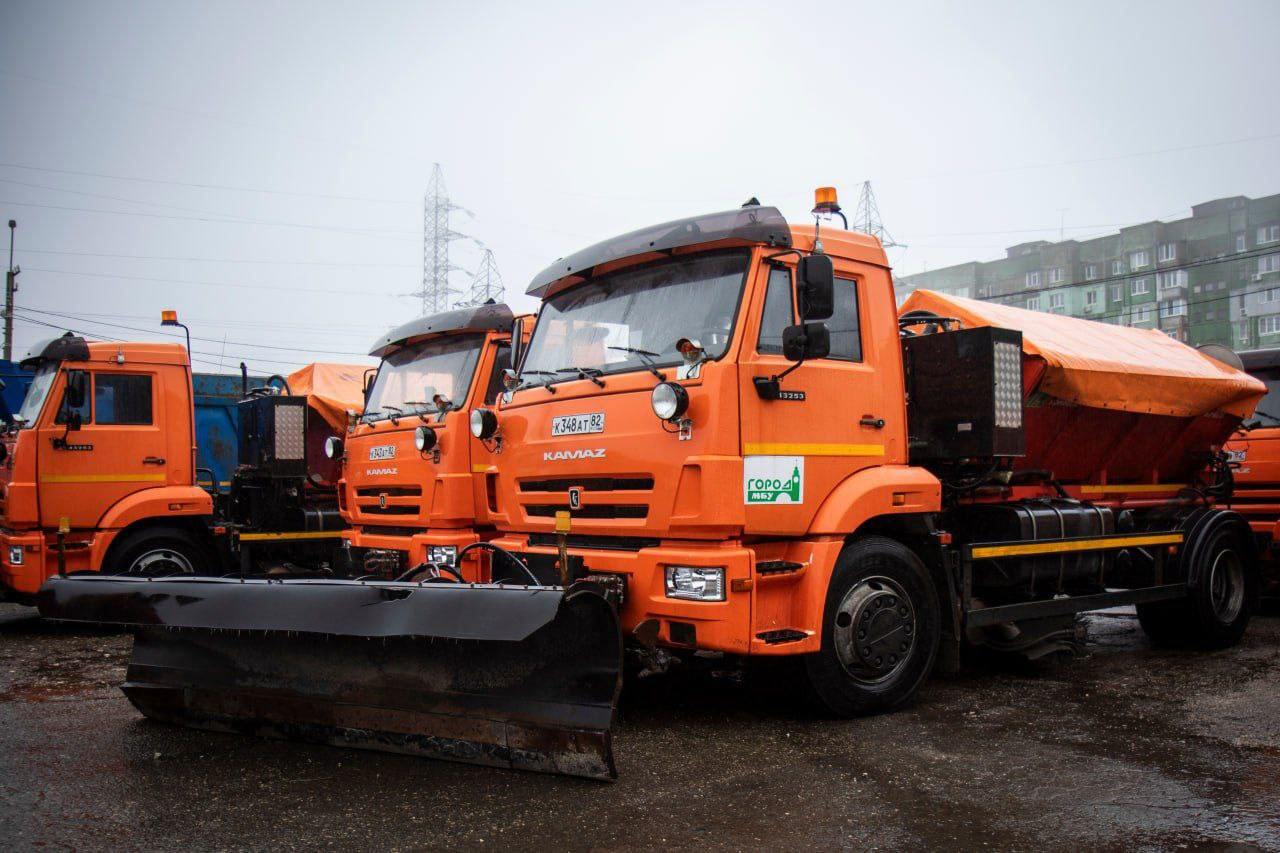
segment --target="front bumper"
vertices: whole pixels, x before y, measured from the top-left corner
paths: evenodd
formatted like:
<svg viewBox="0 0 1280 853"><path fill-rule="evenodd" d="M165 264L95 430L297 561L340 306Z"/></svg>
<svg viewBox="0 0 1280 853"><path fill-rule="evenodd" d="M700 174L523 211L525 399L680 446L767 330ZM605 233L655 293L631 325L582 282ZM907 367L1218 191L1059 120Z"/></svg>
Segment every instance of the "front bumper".
<svg viewBox="0 0 1280 853"><path fill-rule="evenodd" d="M56 562L52 553L46 551L44 537L39 531L21 532L0 529L0 584L7 596L22 603L35 594L48 576L56 571ZM21 549L21 563L14 562L14 549ZM46 568L46 556L51 561Z"/></svg>
<svg viewBox="0 0 1280 853"><path fill-rule="evenodd" d="M664 645L737 654L786 655L814 652L820 648L822 605L826 592L825 573L814 571L814 566L830 566L841 543L816 540L769 543L747 546L734 542L668 541L634 550L568 547L570 557L581 558L584 572L622 575L626 582L626 595L619 612L623 630L629 633L650 619L659 622L658 641ZM668 565L725 568L725 601L696 601L668 598L665 589L665 570ZM557 555L557 548L541 544L531 545L527 536L509 533L492 540L494 544L512 552L538 556L543 562ZM769 570L781 562L797 567L775 573Z"/></svg>
<svg viewBox="0 0 1280 853"><path fill-rule="evenodd" d="M491 538L469 528L448 528L427 530L409 535L379 532L377 527L360 528L356 527L344 530L342 536L349 548L400 552L404 555L401 568L408 569L426 562L429 546L439 546L454 547L459 553L467 546ZM479 582L485 579L488 563L479 554L466 557L459 569L467 579Z"/></svg>

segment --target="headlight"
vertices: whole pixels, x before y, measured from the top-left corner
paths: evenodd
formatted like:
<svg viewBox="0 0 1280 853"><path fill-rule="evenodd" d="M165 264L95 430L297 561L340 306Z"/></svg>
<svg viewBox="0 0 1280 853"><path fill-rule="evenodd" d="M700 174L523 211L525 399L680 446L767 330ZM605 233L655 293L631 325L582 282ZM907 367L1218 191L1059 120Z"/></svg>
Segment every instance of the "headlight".
<svg viewBox="0 0 1280 853"><path fill-rule="evenodd" d="M724 567L700 567L666 566L665 571L666 597L671 598L704 601L725 601Z"/></svg>
<svg viewBox="0 0 1280 853"><path fill-rule="evenodd" d="M438 440L435 430L428 426L420 426L416 428L414 437L415 445L418 451L423 452L432 450L436 445Z"/></svg>
<svg viewBox="0 0 1280 853"><path fill-rule="evenodd" d="M341 457L343 448L343 443L341 439L336 436L331 436L326 439L324 446L324 453L327 458L332 459L337 459Z"/></svg>
<svg viewBox="0 0 1280 853"><path fill-rule="evenodd" d="M496 416L491 410L480 408L471 411L469 420L471 432L477 438L484 440L491 438L498 431L498 424Z"/></svg>
<svg viewBox="0 0 1280 853"><path fill-rule="evenodd" d="M452 566L456 563L458 550L456 546L429 545L426 551L427 561L434 564Z"/></svg>
<svg viewBox="0 0 1280 853"><path fill-rule="evenodd" d="M24 561L24 551L22 546L9 546L9 561L11 565L18 566L22 565Z"/></svg>
<svg viewBox="0 0 1280 853"><path fill-rule="evenodd" d="M676 420L687 411L689 401L687 392L682 386L669 382L663 382L654 387L651 396L651 403L654 413L660 418L667 421Z"/></svg>

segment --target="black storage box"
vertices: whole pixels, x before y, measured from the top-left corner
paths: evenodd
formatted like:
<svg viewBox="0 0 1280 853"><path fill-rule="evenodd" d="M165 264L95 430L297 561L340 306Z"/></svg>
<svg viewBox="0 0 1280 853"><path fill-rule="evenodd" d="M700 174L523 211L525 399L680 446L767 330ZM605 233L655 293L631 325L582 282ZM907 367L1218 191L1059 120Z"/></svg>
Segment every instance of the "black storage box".
<svg viewBox="0 0 1280 853"><path fill-rule="evenodd" d="M902 338L906 388L908 397L909 456L913 463L1024 456L1025 452L1022 385L1022 336L1018 330L983 327L913 336Z"/></svg>
<svg viewBox="0 0 1280 853"><path fill-rule="evenodd" d="M237 411L239 426L239 466L254 469L255 474L273 477L305 477L308 471L306 446L308 401L302 396L263 396L244 400L238 404Z"/></svg>

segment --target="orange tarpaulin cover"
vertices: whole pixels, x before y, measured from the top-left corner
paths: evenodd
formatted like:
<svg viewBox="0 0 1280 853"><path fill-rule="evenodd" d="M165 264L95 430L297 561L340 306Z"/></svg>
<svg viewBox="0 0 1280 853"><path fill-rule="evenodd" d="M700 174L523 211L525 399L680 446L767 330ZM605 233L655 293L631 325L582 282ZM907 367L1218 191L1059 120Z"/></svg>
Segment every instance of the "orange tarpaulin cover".
<svg viewBox="0 0 1280 853"><path fill-rule="evenodd" d="M1022 331L1024 353L1043 358L1049 367L1037 390L1057 398L1088 406L1133 412L1196 417L1219 410L1243 418L1249 416L1267 390L1259 380L1209 357L1155 329L1140 329L1057 315L917 289L901 306L900 315L913 310L925 310L960 320L965 327L995 326Z"/></svg>
<svg viewBox="0 0 1280 853"><path fill-rule="evenodd" d="M346 411L350 409L358 412L363 409L363 384L365 372L370 368L360 365L325 363L312 363L290 374L287 379L291 392L295 395L306 395L310 406L322 416L335 430L345 430L347 420Z"/></svg>

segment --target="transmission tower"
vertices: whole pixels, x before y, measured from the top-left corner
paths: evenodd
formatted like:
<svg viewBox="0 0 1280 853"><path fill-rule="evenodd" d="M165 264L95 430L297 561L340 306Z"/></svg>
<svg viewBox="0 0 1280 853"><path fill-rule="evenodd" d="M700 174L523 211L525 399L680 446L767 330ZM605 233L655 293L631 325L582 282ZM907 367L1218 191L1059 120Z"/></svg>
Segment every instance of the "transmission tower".
<svg viewBox="0 0 1280 853"><path fill-rule="evenodd" d="M501 275L497 268L492 250L486 248L482 252L479 264L472 276L469 304L480 305L491 299L496 302L503 302L505 298L505 291Z"/></svg>
<svg viewBox="0 0 1280 853"><path fill-rule="evenodd" d="M862 186L861 193L858 201L853 224L854 230L874 236L878 239L885 248L903 246L894 240L884 227L876 199L870 181L865 181Z"/></svg>
<svg viewBox="0 0 1280 853"><path fill-rule="evenodd" d="M446 190L440 165L436 162L424 200L424 234L423 279L421 290L408 295L421 298L423 316L448 310L453 298L459 293L450 287L449 273L461 269L449 262L449 243L467 236L450 229L450 215L452 211L465 209L452 203Z"/></svg>

